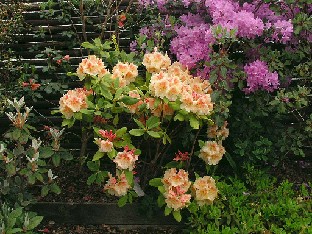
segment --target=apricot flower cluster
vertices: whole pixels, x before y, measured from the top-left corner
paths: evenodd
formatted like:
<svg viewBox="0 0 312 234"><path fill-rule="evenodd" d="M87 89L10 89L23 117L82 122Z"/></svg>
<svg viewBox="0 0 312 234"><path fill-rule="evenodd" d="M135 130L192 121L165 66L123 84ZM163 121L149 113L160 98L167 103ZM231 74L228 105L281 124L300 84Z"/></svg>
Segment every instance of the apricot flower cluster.
<svg viewBox="0 0 312 234"><path fill-rule="evenodd" d="M162 182L164 186L164 193L165 201L168 207L176 211L186 207L190 204L192 196L193 196L198 205L202 206L206 204L209 205L213 203L218 194L218 190L215 183L215 181L211 176L198 177L193 184L189 181L188 177L188 173L182 169L177 170L176 168L171 168L166 171L162 179ZM191 193L187 193L190 189Z"/></svg>
<svg viewBox="0 0 312 234"><path fill-rule="evenodd" d="M82 88L77 88L73 90L70 90L64 95L61 98L59 102L60 106L60 112L64 115L66 119L70 119L75 114L73 113L78 112L83 109L86 109L88 106L86 102L87 96L91 94L91 93L92 92Z"/></svg>
<svg viewBox="0 0 312 234"><path fill-rule="evenodd" d="M111 195L114 195L119 197L122 196L126 195L128 191L131 187L127 180L126 176L124 172L119 173L121 174L117 174L117 176L115 177L110 173L108 173L109 179L105 185L104 187L104 191L105 191Z"/></svg>
<svg viewBox="0 0 312 234"><path fill-rule="evenodd" d="M182 169L181 169L177 172L176 168L171 168L166 171L162 180L162 182L164 185L165 191L164 195L167 206L175 210L179 210L183 208L187 207L190 202L191 198L191 195L187 193L191 185L191 183L188 178L188 173Z"/></svg>
<svg viewBox="0 0 312 234"><path fill-rule="evenodd" d="M180 108L190 112L202 115L210 115L213 109L213 104L210 95L212 91L210 84L207 80L203 80L198 77L193 77L188 70L183 68L181 64L177 62L171 65L171 61L167 55L163 55L156 51L150 54L145 54L143 63L148 71L153 73L151 77L149 88L150 91L153 96L158 97L162 99L166 98L170 101L175 101L179 99L182 102ZM156 60L157 67L151 62Z"/></svg>

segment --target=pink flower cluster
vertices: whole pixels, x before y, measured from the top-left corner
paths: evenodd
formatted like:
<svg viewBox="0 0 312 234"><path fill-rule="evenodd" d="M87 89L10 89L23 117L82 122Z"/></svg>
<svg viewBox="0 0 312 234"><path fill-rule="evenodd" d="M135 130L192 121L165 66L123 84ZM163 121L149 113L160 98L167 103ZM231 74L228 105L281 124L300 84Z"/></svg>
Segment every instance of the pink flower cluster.
<svg viewBox="0 0 312 234"><path fill-rule="evenodd" d="M113 177L111 173L108 173L109 179L105 185L103 190L107 192L108 194L118 196L118 197L126 195L128 191L131 187L128 182L126 176L124 172L121 172L119 175L118 173L116 177Z"/></svg>
<svg viewBox="0 0 312 234"><path fill-rule="evenodd" d="M117 155L113 161L116 163L118 169L124 170L127 169L130 171L131 171L134 169L135 165L135 163L138 159L138 155L135 154L133 149L131 150L127 147L125 147L123 152L118 152Z"/></svg>
<svg viewBox="0 0 312 234"><path fill-rule="evenodd" d="M270 72L268 67L266 63L262 61L258 60L255 61L244 66L244 70L247 75L247 88L245 88L245 93L250 93L254 92L258 90L265 90L269 92L271 92L279 88L279 81L277 72Z"/></svg>
<svg viewBox="0 0 312 234"><path fill-rule="evenodd" d="M162 180L162 182L164 185L165 191L164 195L167 206L175 210L179 210L185 207L187 207L190 202L191 198L191 195L187 193L191 185L191 183L188 178L188 173L182 169L181 169L177 172L176 168L171 168L166 171Z"/></svg>
<svg viewBox="0 0 312 234"><path fill-rule="evenodd" d="M60 103L60 112L64 115L66 119L70 119L74 114L75 112L79 112L82 109L86 109L87 105L86 100L87 96L91 94L91 91L88 91L82 88L77 88L73 90L70 90L60 98L59 105Z"/></svg>

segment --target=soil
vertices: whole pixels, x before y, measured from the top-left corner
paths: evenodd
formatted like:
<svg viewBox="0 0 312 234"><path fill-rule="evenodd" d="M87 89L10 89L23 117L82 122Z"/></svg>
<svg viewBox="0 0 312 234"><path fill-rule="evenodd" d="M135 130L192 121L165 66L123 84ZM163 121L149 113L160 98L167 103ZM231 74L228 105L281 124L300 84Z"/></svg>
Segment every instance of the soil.
<svg viewBox="0 0 312 234"><path fill-rule="evenodd" d="M53 169L53 174L57 176L55 181L61 189L62 193L58 196L50 192L47 196L43 197L40 196L40 192L38 189L36 197L38 201L51 202L57 202L80 203L92 202L95 203L102 203L115 202L118 198L111 196L106 195L102 190L104 188L95 184L90 185L90 186L86 183L88 178L91 174L91 171L85 166L80 166L78 162L70 161L72 162L63 162L62 165Z"/></svg>
<svg viewBox="0 0 312 234"><path fill-rule="evenodd" d="M83 225L61 224L52 224L47 223L38 228L38 233L69 234L104 234L108 233L133 234L176 234L181 233L181 230L177 228L171 227L132 227L122 228L106 225L105 224L99 225Z"/></svg>

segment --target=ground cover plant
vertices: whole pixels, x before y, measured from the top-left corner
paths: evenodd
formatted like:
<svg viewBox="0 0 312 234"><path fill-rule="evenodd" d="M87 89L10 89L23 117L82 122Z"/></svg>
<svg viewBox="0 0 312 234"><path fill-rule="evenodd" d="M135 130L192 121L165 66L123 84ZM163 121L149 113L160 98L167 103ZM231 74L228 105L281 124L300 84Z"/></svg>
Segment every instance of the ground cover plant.
<svg viewBox="0 0 312 234"><path fill-rule="evenodd" d="M59 83L51 92L64 92L59 101L59 109L52 112L63 115L62 127L81 127L81 147L78 159L80 166L87 166L90 171L86 184L90 186L97 186L109 195L116 195L120 206L142 199L151 210L153 202L164 208L165 215L172 214L176 220L186 222L189 228L186 232L201 233L309 233L311 224L311 174L304 175L304 185L292 184L279 175L281 179L278 183L265 174L301 161L309 169L312 131L311 94L311 34L311 3L307 1L285 1L183 0L179 1L153 0L138 0L138 13L132 13L127 6L122 14L119 7L122 1L115 1L117 7L113 8L113 1L100 5L74 2L71 7L67 1L61 2L63 15L53 9L56 3L52 0L41 6L47 16L58 17L71 23L70 11L79 11L83 25L88 26L83 14L88 11L96 15L96 9L107 14L103 24L99 24L100 37L88 42L87 34L64 33L76 43L84 41L81 47L90 54L79 61L78 69L73 65L71 58L61 51L47 48L36 57L47 59L46 72L51 76L61 67L68 71L68 81L78 80L82 87L69 90L61 90L66 87ZM1 146L2 174L11 179L21 173L24 184L41 183L42 195L50 191L60 193L59 189L48 179L55 177L48 169L37 170L36 166L47 166L36 162L43 157L57 166L66 154L60 147L59 139L65 129L59 131L49 130L53 145L41 147L38 138L30 137L29 132L33 129L26 124L3 135L6 143ZM125 52L119 40L119 32L129 26L131 32L138 32ZM22 229L23 209L14 207L12 219L19 220L5 226L13 229L15 224ZM27 79L36 73L33 69L32 74L24 74L24 90L34 91L33 87L40 87L35 80ZM29 109L23 114L7 113L14 125L25 122ZM3 188L3 214L11 213L13 206ZM105 29L115 23L117 27L110 39L105 38ZM22 99L7 102L21 108ZM9 187L5 179L2 186L14 188L15 178ZM90 143L96 148L94 154L87 148ZM50 93L48 86L40 86L42 90ZM31 229L42 220L39 216ZM15 196L11 201L19 201Z"/></svg>

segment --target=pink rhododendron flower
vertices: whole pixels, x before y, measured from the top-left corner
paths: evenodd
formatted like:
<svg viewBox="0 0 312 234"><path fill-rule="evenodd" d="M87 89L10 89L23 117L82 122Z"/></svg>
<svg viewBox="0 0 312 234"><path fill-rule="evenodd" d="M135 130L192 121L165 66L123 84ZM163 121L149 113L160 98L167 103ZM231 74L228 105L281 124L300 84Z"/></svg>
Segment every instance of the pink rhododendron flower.
<svg viewBox="0 0 312 234"><path fill-rule="evenodd" d="M114 134L112 130L104 130L100 129L99 132L100 135L104 138L108 139L110 141L114 141L115 137L116 139L116 134Z"/></svg>
<svg viewBox="0 0 312 234"><path fill-rule="evenodd" d="M206 204L210 205L214 201L218 194L218 190L216 186L215 181L212 177L208 176L203 176L205 177L200 177L196 179L191 188L192 193L198 205L201 206Z"/></svg>
<svg viewBox="0 0 312 234"><path fill-rule="evenodd" d="M245 93L250 93L254 92L258 90L265 90L269 92L273 91L279 87L279 83L278 76L277 72L271 73L273 72L270 72L268 67L266 63L262 61L258 60L255 61L244 66L244 70L247 75L247 88L245 88Z"/></svg>
<svg viewBox="0 0 312 234"><path fill-rule="evenodd" d="M189 154L188 152L182 153L181 151L177 151L179 152L175 154L175 158L172 160L177 161L185 161L189 160Z"/></svg>
<svg viewBox="0 0 312 234"><path fill-rule="evenodd" d="M225 152L225 150L223 146L217 142L215 141L208 141L204 143L206 144L201 148L199 155L199 158L203 159L208 165L217 165L222 158Z"/></svg>

